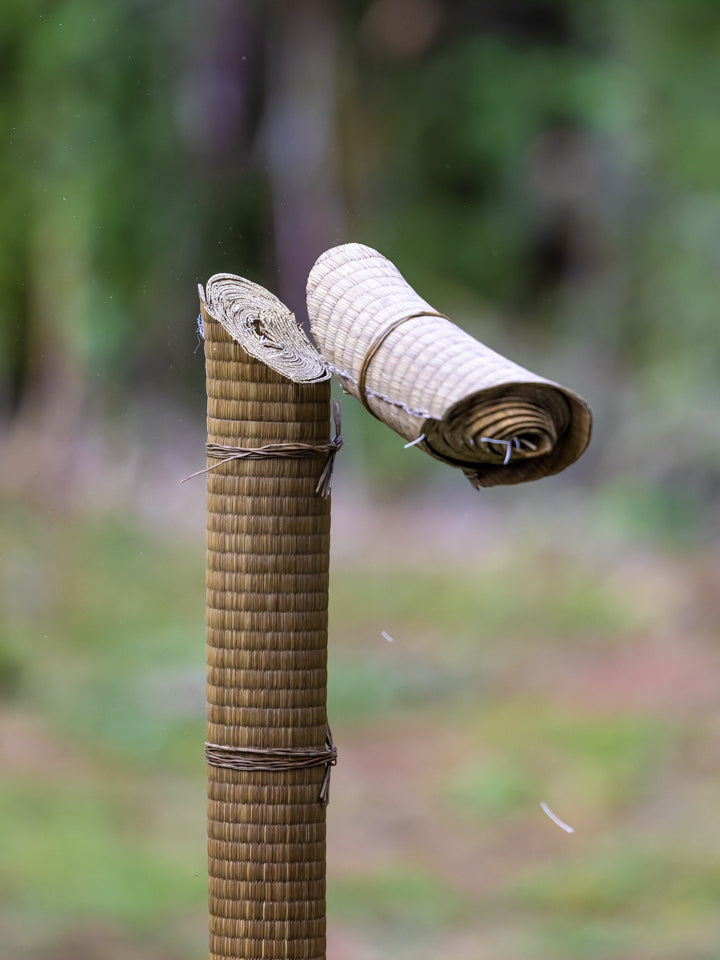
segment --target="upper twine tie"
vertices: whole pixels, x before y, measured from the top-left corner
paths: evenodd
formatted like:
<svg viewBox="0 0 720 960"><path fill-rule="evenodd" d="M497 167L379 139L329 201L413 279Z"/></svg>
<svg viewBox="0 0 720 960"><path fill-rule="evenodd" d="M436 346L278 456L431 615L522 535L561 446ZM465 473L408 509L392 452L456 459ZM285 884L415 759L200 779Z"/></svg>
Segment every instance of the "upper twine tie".
<svg viewBox="0 0 720 960"><path fill-rule="evenodd" d="M342 447L340 404L333 400L332 410L335 427L335 435L331 441L325 444L284 443L280 444L269 444L257 448L235 447L212 443L206 444L206 451L208 456L219 461L182 479L181 483L200 475L211 471L233 460L248 459L290 458L295 459L311 456L321 453L327 453L327 458L316 487L316 492L324 498L328 497L331 491L332 476L336 454Z"/></svg>

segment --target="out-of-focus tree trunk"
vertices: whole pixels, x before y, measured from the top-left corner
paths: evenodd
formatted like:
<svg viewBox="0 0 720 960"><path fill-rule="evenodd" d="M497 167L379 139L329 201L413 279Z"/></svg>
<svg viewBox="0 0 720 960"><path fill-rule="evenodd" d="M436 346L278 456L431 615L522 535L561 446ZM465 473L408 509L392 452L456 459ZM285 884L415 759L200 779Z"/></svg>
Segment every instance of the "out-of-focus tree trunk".
<svg viewBox="0 0 720 960"><path fill-rule="evenodd" d="M265 140L272 195L276 258L279 297L295 312L298 319L306 326L305 287L310 268L319 254L344 238L343 216L338 187L336 140L334 135L337 41L336 4L331 0L283 0L269 5L268 16L267 94Z"/></svg>
<svg viewBox="0 0 720 960"><path fill-rule="evenodd" d="M88 382L88 350L89 294L91 282L87 185L80 181L68 182L59 177L52 180L52 189L37 190L32 215L28 279L29 287L27 325L28 364L17 411L9 426L4 445L2 480L8 486L47 495L68 480L74 450L82 425Z"/></svg>

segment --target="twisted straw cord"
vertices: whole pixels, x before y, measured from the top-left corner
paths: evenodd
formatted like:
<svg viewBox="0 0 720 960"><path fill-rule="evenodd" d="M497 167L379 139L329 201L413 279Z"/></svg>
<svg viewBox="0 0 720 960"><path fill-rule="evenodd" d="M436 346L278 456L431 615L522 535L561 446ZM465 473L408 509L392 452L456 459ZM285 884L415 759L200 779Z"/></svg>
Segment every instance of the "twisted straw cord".
<svg viewBox="0 0 720 960"><path fill-rule="evenodd" d="M330 770L337 762L337 748L333 740L329 724L326 724L326 741L325 748L320 750L313 748L271 748L267 749L221 745L209 742L205 742L205 754L207 763L213 766L232 770L251 771L292 771L298 769L325 766L326 770L319 796L319 801L324 807L329 803Z"/></svg>
<svg viewBox="0 0 720 960"><path fill-rule="evenodd" d="M357 380L360 401L367 411L377 418L381 419L372 409L369 404L370 391L367 390L366 381L370 363L384 342L392 332L407 321L422 316L436 316L448 320L450 319L444 314L436 311L418 311L398 319L389 325L375 337L366 352L360 367Z"/></svg>
<svg viewBox="0 0 720 960"><path fill-rule="evenodd" d="M332 476L336 454L343 447L343 439L341 433L340 406L335 400L332 407L336 433L332 440L325 444L311 444L297 443L269 444L255 448L230 446L214 443L206 443L206 455L219 461L196 472L181 480L181 484L199 475L205 474L230 461L245 459L249 460L282 458L299 459L322 453L329 454L315 490L322 498L327 498L331 491Z"/></svg>

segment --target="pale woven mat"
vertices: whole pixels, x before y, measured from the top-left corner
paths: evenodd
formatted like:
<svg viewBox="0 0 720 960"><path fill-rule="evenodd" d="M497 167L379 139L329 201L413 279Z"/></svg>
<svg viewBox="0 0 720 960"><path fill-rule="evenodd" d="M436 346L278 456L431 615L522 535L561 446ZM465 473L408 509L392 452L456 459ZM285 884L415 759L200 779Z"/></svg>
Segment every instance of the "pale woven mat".
<svg viewBox="0 0 720 960"><path fill-rule="evenodd" d="M557 473L576 460L589 444L592 417L585 401L572 391L519 366L485 346L456 326L414 291L391 262L370 247L352 243L330 249L320 257L309 274L307 300L312 333L322 355L347 392L361 399L361 374L365 365L364 400L371 412L406 439L437 458L461 468L475 486L517 483Z"/></svg>

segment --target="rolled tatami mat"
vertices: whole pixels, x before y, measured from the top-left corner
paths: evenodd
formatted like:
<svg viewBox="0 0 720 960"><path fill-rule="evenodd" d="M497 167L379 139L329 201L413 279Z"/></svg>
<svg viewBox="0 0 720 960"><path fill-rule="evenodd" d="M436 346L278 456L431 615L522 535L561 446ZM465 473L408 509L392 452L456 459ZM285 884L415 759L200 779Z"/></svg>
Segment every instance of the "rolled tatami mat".
<svg viewBox="0 0 720 960"><path fill-rule="evenodd" d="M356 397L381 421L437 459L460 468L475 487L518 483L556 474L578 459L590 442L591 414L585 401L569 389L522 368L468 335L413 290L392 262L370 247L350 242L324 252L312 267L307 286L307 301L312 333L329 370L337 376L345 391Z"/></svg>

